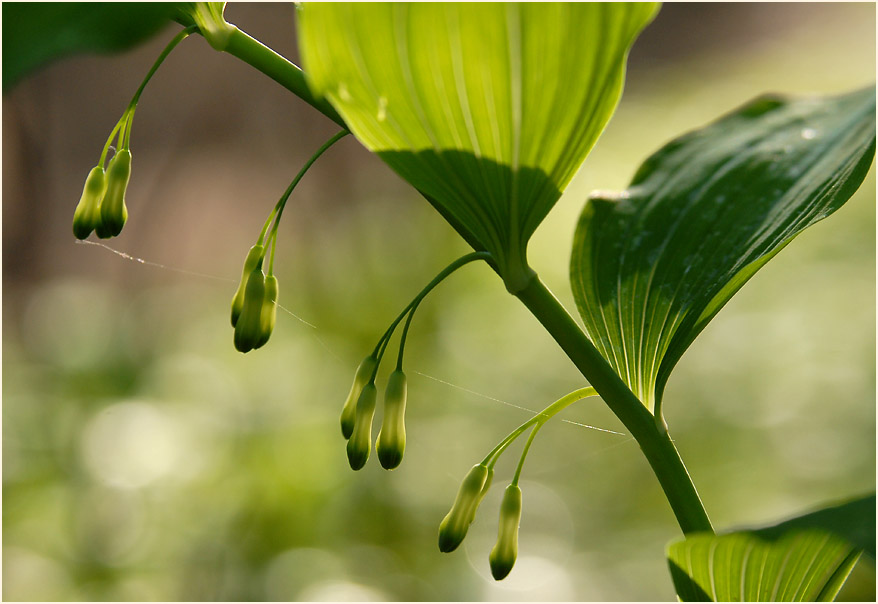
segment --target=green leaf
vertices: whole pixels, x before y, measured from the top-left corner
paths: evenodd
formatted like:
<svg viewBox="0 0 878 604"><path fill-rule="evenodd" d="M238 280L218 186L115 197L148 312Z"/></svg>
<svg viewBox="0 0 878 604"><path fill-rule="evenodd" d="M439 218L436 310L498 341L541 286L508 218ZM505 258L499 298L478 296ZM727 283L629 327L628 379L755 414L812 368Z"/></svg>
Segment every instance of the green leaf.
<svg viewBox="0 0 878 604"><path fill-rule="evenodd" d="M2 4L3 31L2 62L2 85L4 93L31 71L54 59L80 52L115 52L128 48L154 34L175 15L179 3L68 3L17 2Z"/></svg>
<svg viewBox="0 0 878 604"><path fill-rule="evenodd" d="M655 3L534 4L430 3L368 4L306 3L299 13L301 54L312 91L330 101L360 141L427 197L473 246L492 252L504 278L525 266L526 242L563 191L606 125L621 93L626 55L636 36L658 10Z"/></svg>
<svg viewBox="0 0 878 604"><path fill-rule="evenodd" d="M869 170L875 150L875 88L836 97L795 99L774 96L759 98L712 124L674 140L644 162L627 190L616 194L598 192L589 197L577 227L571 263L571 286L587 331L600 352L647 407L660 414L661 395L671 370L697 335L740 287L798 233L834 212L852 196Z"/></svg>
<svg viewBox="0 0 878 604"><path fill-rule="evenodd" d="M875 558L875 494L821 510L762 529L738 531L722 535L695 534L671 543L667 549L669 565L678 596L685 601L831 601L837 594L858 559L863 548Z"/></svg>

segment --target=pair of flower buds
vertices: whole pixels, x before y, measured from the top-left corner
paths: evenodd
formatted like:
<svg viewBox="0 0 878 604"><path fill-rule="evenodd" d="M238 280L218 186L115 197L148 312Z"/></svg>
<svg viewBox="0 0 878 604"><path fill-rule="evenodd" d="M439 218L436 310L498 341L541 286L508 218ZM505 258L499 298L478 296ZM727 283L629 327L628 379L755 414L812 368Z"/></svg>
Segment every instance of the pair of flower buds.
<svg viewBox="0 0 878 604"><path fill-rule="evenodd" d="M475 517L478 507L490 488L494 469L480 463L472 468L462 482L452 507L441 523L439 529L439 550L445 553L453 552L463 541ZM507 576L513 567L517 557L518 547L518 534L522 505L522 495L518 484L510 484L505 491L501 506L498 539L489 556L490 567L495 580L501 580Z"/></svg>
<svg viewBox="0 0 878 604"><path fill-rule="evenodd" d="M374 354L365 358L360 364L356 372L353 385L343 408L340 419L342 434L348 441L346 450L350 466L355 470L361 469L368 459L371 451L371 431L377 396L375 377L378 361ZM381 466L388 470L395 469L401 463L405 449L406 439L404 418L407 392L406 374L398 367L390 376L385 393L383 422L376 443L376 449Z"/></svg>
<svg viewBox="0 0 878 604"><path fill-rule="evenodd" d="M131 173L131 152L127 149L122 149L110 160L106 172L102 165L94 167L88 175L81 198L74 212L73 225L73 234L79 239L86 239L93 230L101 238L107 238L119 235L128 217L125 196Z"/></svg>
<svg viewBox="0 0 878 604"><path fill-rule="evenodd" d="M256 244L251 248L245 261L241 280L231 305L231 323L234 328L234 344L236 349L243 353L260 348L269 340L276 322L278 291L278 280L272 273L266 277L262 270L265 249L263 245Z"/></svg>

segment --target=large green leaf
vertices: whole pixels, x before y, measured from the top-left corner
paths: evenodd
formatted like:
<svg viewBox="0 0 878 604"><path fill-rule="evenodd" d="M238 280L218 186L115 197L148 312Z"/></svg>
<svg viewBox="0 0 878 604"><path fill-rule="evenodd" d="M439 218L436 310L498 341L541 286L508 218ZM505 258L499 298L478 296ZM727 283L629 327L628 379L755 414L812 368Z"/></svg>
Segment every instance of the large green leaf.
<svg viewBox="0 0 878 604"><path fill-rule="evenodd" d="M678 595L682 601L831 601L838 592L864 549L875 559L875 494L850 502L814 512L767 528L734 532L722 535L695 534L671 543L667 550L670 569Z"/></svg>
<svg viewBox="0 0 878 604"><path fill-rule="evenodd" d="M300 42L304 67L314 93L327 97L360 141L429 198L469 242L493 253L502 274L523 267L528 238L555 203L607 123L621 93L625 60L631 43L656 12L655 3L536 4L430 3L362 4L306 3L300 11Z"/></svg>
<svg viewBox="0 0 878 604"><path fill-rule="evenodd" d="M597 348L646 406L659 413L662 392L671 370L700 331L743 284L799 232L834 212L849 199L867 174L875 150L875 89L871 88L835 98L805 98L761 97L712 124L669 143L643 163L628 189L620 193L594 193L587 202L577 227L571 264L572 289L585 326Z"/></svg>
<svg viewBox="0 0 878 604"><path fill-rule="evenodd" d="M53 59L79 52L111 52L123 50L141 41L156 32L174 16L178 3L69 3L14 2L3 3L2 86L5 92L29 72Z"/></svg>

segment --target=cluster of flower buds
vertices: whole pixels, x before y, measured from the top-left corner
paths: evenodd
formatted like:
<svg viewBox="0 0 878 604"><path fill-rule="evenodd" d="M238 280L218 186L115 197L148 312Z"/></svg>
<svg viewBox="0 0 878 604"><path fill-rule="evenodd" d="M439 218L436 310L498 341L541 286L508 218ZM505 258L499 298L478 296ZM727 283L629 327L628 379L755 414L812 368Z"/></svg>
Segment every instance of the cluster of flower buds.
<svg viewBox="0 0 878 604"><path fill-rule="evenodd" d="M426 286L415 297L391 325L380 340L374 351L361 362L357 369L352 387L342 409L340 420L342 433L347 442L347 453L350 465L355 470L361 469L367 461L371 450L371 434L377 396L375 381L379 365L389 342L398 324L405 318L406 322L400 339L397 366L389 377L384 399L383 421L375 444L381 466L388 470L396 469L402 461L406 445L405 416L407 393L407 380L402 368L405 344L409 326L420 303L435 286L459 268L473 261L487 259L488 255L483 252L476 252L459 258L444 269Z"/></svg>
<svg viewBox="0 0 878 604"><path fill-rule="evenodd" d="M452 507L439 525L438 544L441 552L449 553L457 549L464 539L482 501L490 488L493 476L493 465L482 462L471 469L462 482ZM518 532L521 514L521 491L518 484L514 482L507 487L501 504L498 539L489 556L491 571L495 580L502 580L509 574L516 561L518 549Z"/></svg>
<svg viewBox="0 0 878 604"><path fill-rule="evenodd" d="M594 388L586 387L572 392L551 404L509 434L492 450L482 462L471 469L462 482L452 507L439 526L439 550L446 553L454 551L464 539L482 501L491 485L494 465L509 445L530 428L530 435L523 449L514 478L506 489L500 508L498 539L489 556L491 572L495 580L502 580L510 573L516 561L518 549L518 535L522 506L522 494L518 484L522 469L531 444L542 426L558 412L577 401L596 394Z"/></svg>
<svg viewBox="0 0 878 604"><path fill-rule="evenodd" d="M96 166L89 172L81 198L74 212L73 225L73 234L79 239L85 239L94 231L99 238L113 237L120 234L128 216L125 196L131 173L131 152L126 148L116 153L110 161L105 173L102 165Z"/></svg>
<svg viewBox="0 0 878 604"><path fill-rule="evenodd" d="M159 56L130 101L122 116L112 131L104 147L97 166L92 169L87 178L81 198L74 212L73 225L73 234L79 239L85 239L94 231L99 238L115 237L120 234L128 218L128 213L125 197L131 174L131 164L132 158L129 146L134 115L140 96L148 82L170 52L184 39L197 29L193 24L177 34L168 44ZM109 161L105 171L103 167L113 139L117 139L118 150Z"/></svg>
<svg viewBox="0 0 878 604"><path fill-rule="evenodd" d="M344 405L340 419L342 434L348 440L346 448L349 463L352 469L359 470L364 466L370 455L372 445L371 436L372 426L377 398L377 389L375 381L379 359L374 354L365 358L358 367L351 390ZM389 377L384 399L384 416L377 440L376 447L381 466L389 471L398 467L402 460L406 442L404 418L407 393L407 382L405 373L398 367Z"/></svg>
<svg viewBox="0 0 878 604"><path fill-rule="evenodd" d="M345 135L347 131L341 131L324 144L306 163L283 194L266 220L256 243L249 251L244 263L241 279L231 303L231 323L234 328L234 344L236 349L243 353L260 348L268 342L276 324L279 288L278 281L273 272L274 258L277 247L278 229L285 205L297 184L317 158L331 146ZM224 3L209 3L212 10L218 11L220 17ZM267 277L263 270L263 263L271 249Z"/></svg>
<svg viewBox="0 0 878 604"><path fill-rule="evenodd" d="M264 274L262 268L265 250L264 245L258 244L251 248L245 261L240 282L231 304L231 322L234 329L234 344L236 349L243 353L262 347L269 339L276 323L277 300L279 291L277 278L270 272L268 276Z"/></svg>

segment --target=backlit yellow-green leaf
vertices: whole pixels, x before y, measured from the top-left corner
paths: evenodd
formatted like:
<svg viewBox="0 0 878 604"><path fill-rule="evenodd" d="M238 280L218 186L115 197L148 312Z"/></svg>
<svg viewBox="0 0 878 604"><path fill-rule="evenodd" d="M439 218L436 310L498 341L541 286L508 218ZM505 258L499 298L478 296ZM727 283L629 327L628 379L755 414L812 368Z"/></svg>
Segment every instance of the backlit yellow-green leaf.
<svg viewBox="0 0 878 604"><path fill-rule="evenodd" d="M301 50L306 74L315 94L326 96L361 142L434 203L470 243L493 254L508 287L525 271L526 242L563 191L606 125L621 94L626 54L638 33L652 19L657 7L655 3L517 4L487 3L410 3L376 4L306 3L300 11Z"/></svg>

